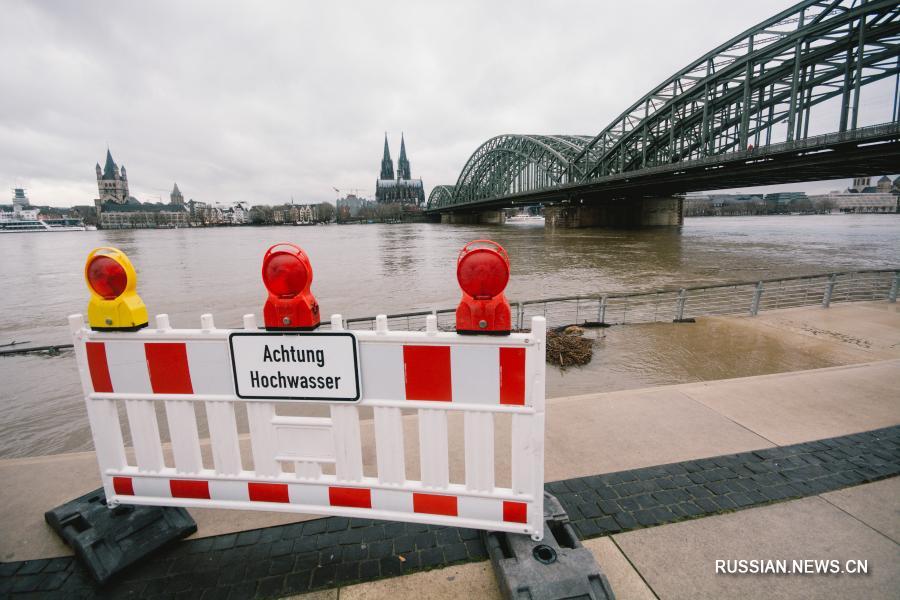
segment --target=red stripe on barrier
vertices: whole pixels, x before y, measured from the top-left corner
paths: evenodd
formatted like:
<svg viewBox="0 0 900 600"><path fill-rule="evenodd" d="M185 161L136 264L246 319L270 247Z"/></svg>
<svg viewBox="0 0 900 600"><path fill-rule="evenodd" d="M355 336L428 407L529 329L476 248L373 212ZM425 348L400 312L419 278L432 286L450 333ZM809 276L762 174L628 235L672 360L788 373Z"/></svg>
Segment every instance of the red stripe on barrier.
<svg viewBox="0 0 900 600"><path fill-rule="evenodd" d="M91 376L93 391L98 392L111 393L113 390L108 365L104 342L86 342L86 350L90 375Z"/></svg>
<svg viewBox="0 0 900 600"><path fill-rule="evenodd" d="M248 485L249 498L251 501L268 502L289 503L288 484L258 483L250 482Z"/></svg>
<svg viewBox="0 0 900 600"><path fill-rule="evenodd" d="M458 516L457 497L453 496L419 493L413 493L413 504L414 512L432 514L451 516Z"/></svg>
<svg viewBox="0 0 900 600"><path fill-rule="evenodd" d="M507 522L523 523L527 523L527 503L509 501L503 501L503 520Z"/></svg>
<svg viewBox="0 0 900 600"><path fill-rule="evenodd" d="M500 348L500 403L507 405L525 405L525 348Z"/></svg>
<svg viewBox="0 0 900 600"><path fill-rule="evenodd" d="M210 499L209 486L208 481L198 480L173 480L170 480L170 488L172 496L176 498Z"/></svg>
<svg viewBox="0 0 900 600"><path fill-rule="evenodd" d="M133 479L129 477L113 477L112 480L114 490L117 495L125 495L134 496Z"/></svg>
<svg viewBox="0 0 900 600"><path fill-rule="evenodd" d="M149 375L152 391L159 394L189 394L193 393L186 351L186 345L182 343L145 343L145 352L148 365Z"/></svg>
<svg viewBox="0 0 900 600"><path fill-rule="evenodd" d="M332 506L337 506L363 508L372 508L371 499L371 491L366 488L329 487L329 501Z"/></svg>
<svg viewBox="0 0 900 600"><path fill-rule="evenodd" d="M403 348L406 400L447 401L452 401L450 346L417 346L405 345Z"/></svg>

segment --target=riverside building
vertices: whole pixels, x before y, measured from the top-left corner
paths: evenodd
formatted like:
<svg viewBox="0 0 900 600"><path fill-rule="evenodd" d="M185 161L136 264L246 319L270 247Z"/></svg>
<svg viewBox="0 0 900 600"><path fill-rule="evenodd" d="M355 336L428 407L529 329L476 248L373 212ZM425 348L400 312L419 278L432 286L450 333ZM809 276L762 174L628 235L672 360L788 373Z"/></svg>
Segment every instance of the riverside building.
<svg viewBox="0 0 900 600"><path fill-rule="evenodd" d="M99 227L103 229L129 229L186 227L190 225L189 213L184 204L180 190L175 186L170 196L171 204L153 203L142 203L130 195L127 174L124 164L120 167L115 163L108 148L105 164L103 168L97 162L95 169L98 186L98 197L95 201Z"/></svg>

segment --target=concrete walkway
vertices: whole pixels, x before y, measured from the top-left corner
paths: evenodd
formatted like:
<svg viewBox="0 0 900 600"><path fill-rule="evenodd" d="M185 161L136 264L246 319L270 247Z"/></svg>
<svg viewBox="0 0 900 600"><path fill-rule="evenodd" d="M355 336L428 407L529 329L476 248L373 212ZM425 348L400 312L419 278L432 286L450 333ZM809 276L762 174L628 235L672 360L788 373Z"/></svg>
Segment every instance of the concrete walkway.
<svg viewBox="0 0 900 600"><path fill-rule="evenodd" d="M900 477L788 502L585 541L597 559L619 600L754 598L778 599L846 597L876 599L894 599L900 587ZM484 561L298 596L304 600L391 599L418 599L426 589L430 598L475 597L489 599L501 599L490 563ZM868 574L716 574L715 560L788 560L839 560L842 569L848 560L867 560Z"/></svg>
<svg viewBox="0 0 900 600"><path fill-rule="evenodd" d="M900 359L818 370L555 399L549 405L546 438L546 481L624 470L808 441L900 424ZM66 555L71 552L43 522L43 512L69 499L99 486L99 478L93 452L67 455L0 461L4 511L0 515L0 560L7 561ZM303 520L296 515L259 512L239 512L217 510L191 510L198 523L200 537ZM451 420L451 478L460 478L463 470L461 424ZM374 457L371 421L363 423L364 455ZM508 456L497 456L498 482L509 472ZM508 432L499 427L498 448L502 448ZM409 418L407 436L415 436L415 419ZM418 459L414 456L407 461L413 473L418 471Z"/></svg>

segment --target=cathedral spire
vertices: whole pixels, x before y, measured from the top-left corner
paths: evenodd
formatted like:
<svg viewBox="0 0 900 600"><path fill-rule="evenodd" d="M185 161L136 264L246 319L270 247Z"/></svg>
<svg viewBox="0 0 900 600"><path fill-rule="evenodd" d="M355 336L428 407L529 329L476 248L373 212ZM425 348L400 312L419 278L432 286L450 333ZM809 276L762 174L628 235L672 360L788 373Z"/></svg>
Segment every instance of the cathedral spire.
<svg viewBox="0 0 900 600"><path fill-rule="evenodd" d="M411 175L409 162L407 158L405 146L405 140L403 135L401 132L401 147L398 162L398 179L407 180L411 179Z"/></svg>
<svg viewBox="0 0 900 600"><path fill-rule="evenodd" d="M385 134L383 157L381 164L381 168L380 179L385 180L390 180L394 179L394 175L393 162L390 156L387 134Z"/></svg>

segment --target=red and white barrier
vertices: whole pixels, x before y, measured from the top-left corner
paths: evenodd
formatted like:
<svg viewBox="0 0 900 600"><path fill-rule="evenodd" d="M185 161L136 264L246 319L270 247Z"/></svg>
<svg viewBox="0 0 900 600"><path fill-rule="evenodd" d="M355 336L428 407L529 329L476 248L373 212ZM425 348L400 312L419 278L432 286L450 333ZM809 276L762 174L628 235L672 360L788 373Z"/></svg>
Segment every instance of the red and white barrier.
<svg viewBox="0 0 900 600"><path fill-rule="evenodd" d="M245 317L243 330L215 329L211 315L202 316L200 329L171 329L166 315L157 316L156 328L130 332L104 332L88 330L80 314L69 317L105 493L111 504L122 503L263 510L352 516L460 526L528 534L539 540L543 534L543 479L545 319L534 317L531 332L499 336L472 336L437 331L435 317L429 317L425 332L388 331L386 318L378 317L376 331L344 332L340 316L332 317L331 332L316 332L323 344L344 344L359 365L341 364L338 377L301 380L279 371L270 382L280 395L279 386L291 386L293 397L274 400L246 394L247 374L238 368L232 337L261 333L252 314ZM453 410L464 413L465 483L450 483L447 415ZM511 413L510 488L495 486L495 414ZM361 407L373 409L377 476L364 476L360 416ZM330 417L300 417L277 414L280 405L302 399L306 393L330 401ZM235 409L246 405L253 470L242 463ZM212 456L212 468L203 467L196 404L203 403ZM163 405L172 451L172 464L166 464L156 405ZM418 417L418 440L405 440L402 409L414 409ZM117 406L124 403L135 460L128 461ZM420 479L406 478L405 453L409 445L419 453ZM281 332L266 340L292 339L292 334Z"/></svg>

